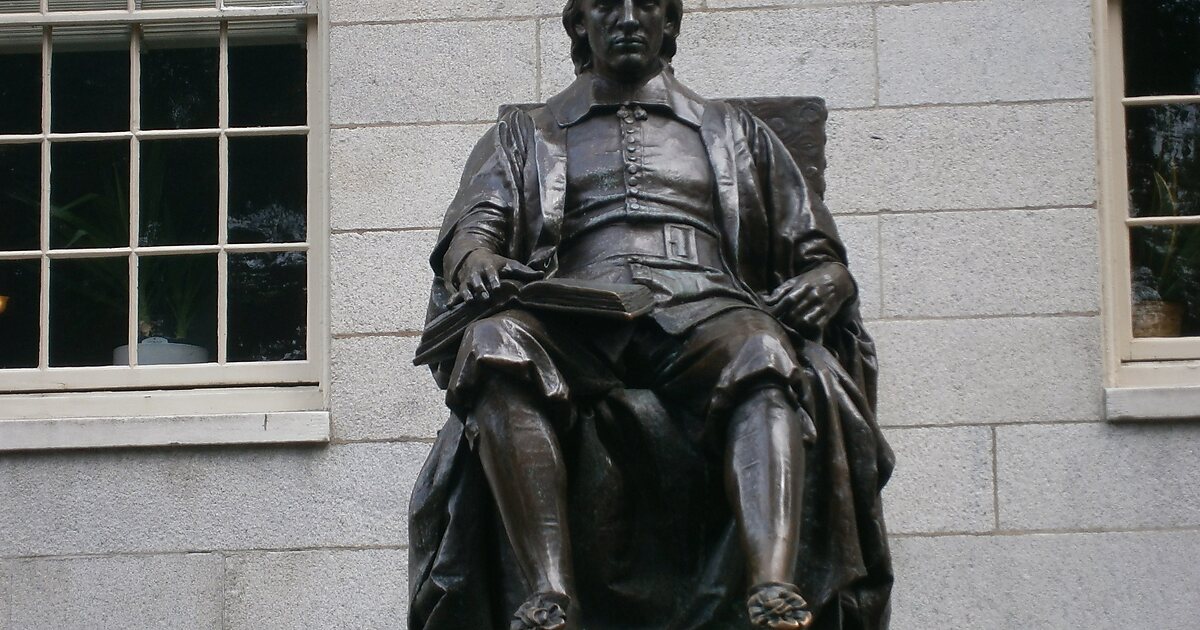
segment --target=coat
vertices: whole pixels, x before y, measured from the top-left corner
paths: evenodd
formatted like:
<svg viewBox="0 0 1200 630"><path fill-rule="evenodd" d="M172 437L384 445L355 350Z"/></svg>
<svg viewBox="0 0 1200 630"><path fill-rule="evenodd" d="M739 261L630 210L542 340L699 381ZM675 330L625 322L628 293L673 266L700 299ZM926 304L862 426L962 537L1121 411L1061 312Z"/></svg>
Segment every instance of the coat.
<svg viewBox="0 0 1200 630"><path fill-rule="evenodd" d="M720 458L688 439L651 392L619 389L594 408L578 410L580 419L562 444L570 466L574 557L587 629L716 628L746 627L741 554L723 490ZM877 361L873 341L863 328L856 300L850 300L819 340L793 339L810 379L804 406L817 425L818 438L809 455L800 559L794 580L814 610L820 630L887 630L892 574L880 497L895 460L874 419ZM676 109L696 119L716 180L717 215L726 265L749 292L764 296L786 280L827 261L849 264L831 215L775 134L750 113L726 103L701 99L667 73ZM410 505L410 630L503 629L525 595L478 460L470 448L460 419L450 415L420 475ZM507 219L502 254L553 276L566 202L566 123L584 77L570 88L532 111L509 107L474 148L430 259L436 276L430 293L429 319L444 312L454 294L447 277L466 253L453 251L456 226L476 208L499 209ZM699 502L709 505L704 519L685 518ZM438 383L444 387L450 365L433 366Z"/></svg>

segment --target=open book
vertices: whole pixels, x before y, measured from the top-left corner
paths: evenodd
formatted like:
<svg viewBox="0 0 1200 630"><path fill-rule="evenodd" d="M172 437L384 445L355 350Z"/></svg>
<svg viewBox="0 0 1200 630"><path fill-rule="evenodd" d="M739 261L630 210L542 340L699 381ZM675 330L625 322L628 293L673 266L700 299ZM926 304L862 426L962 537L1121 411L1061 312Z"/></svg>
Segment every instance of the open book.
<svg viewBox="0 0 1200 630"><path fill-rule="evenodd" d="M459 303L427 324L416 352L415 365L429 364L451 359L455 356L466 328L474 321L501 311L519 306L534 310L552 311L628 321L650 312L655 304L653 293L644 285L554 278L525 283L504 280L499 290L492 291L491 299L483 302Z"/></svg>

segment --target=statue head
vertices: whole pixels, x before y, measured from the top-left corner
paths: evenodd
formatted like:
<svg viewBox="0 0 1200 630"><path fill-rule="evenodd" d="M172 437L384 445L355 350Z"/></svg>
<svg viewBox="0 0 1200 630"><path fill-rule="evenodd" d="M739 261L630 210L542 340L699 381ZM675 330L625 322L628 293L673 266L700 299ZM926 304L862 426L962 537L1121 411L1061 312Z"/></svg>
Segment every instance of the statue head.
<svg viewBox="0 0 1200 630"><path fill-rule="evenodd" d="M592 68L599 74L618 81L635 82L645 78L657 70L660 64L669 63L675 53L683 10L682 0L567 0L563 13L563 25L572 41L571 53L577 74Z"/></svg>

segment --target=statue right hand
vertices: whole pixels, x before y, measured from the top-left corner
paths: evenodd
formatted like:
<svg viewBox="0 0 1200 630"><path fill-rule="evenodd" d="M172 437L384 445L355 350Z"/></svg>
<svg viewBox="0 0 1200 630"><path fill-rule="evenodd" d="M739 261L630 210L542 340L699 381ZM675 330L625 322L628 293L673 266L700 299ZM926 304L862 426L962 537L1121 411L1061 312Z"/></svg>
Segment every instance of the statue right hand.
<svg viewBox="0 0 1200 630"><path fill-rule="evenodd" d="M490 299L492 292L500 288L502 279L509 279L526 282L542 278L543 274L515 260L501 256L485 249L476 249L467 256L460 267L456 279L456 283L461 299L466 302Z"/></svg>

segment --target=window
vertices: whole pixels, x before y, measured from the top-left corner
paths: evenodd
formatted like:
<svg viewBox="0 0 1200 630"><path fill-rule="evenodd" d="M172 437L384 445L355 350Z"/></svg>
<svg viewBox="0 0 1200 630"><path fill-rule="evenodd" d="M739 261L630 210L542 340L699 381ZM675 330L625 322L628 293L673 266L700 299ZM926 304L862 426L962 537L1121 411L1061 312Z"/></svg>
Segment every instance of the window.
<svg viewBox="0 0 1200 630"><path fill-rule="evenodd" d="M1098 105L1102 170L1101 205L1103 210L1106 281L1105 319L1109 346L1109 386L1132 387L1200 385L1200 44L1200 3L1193 0L1109 0L1098 18L1099 90Z"/></svg>
<svg viewBox="0 0 1200 630"><path fill-rule="evenodd" d="M213 409L196 403L197 389L206 389L218 412L324 409L324 120L321 33L313 0L10 0L0 2L0 393L0 417L202 413ZM82 407L79 400L138 400Z"/></svg>

